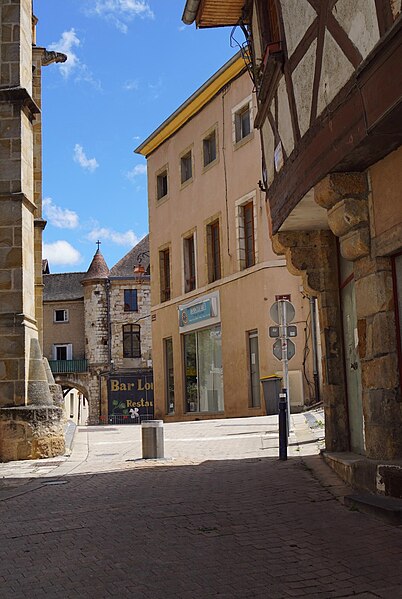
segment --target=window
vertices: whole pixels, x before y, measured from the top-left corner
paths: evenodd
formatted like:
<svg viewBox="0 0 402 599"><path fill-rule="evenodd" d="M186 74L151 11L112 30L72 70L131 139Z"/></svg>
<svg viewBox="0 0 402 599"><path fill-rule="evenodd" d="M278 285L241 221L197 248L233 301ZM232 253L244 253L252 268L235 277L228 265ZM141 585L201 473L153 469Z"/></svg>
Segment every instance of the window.
<svg viewBox="0 0 402 599"><path fill-rule="evenodd" d="M251 122L250 103L245 104L247 105L242 106L239 110L234 113L235 140L235 143L237 143L248 136L251 132Z"/></svg>
<svg viewBox="0 0 402 599"><path fill-rule="evenodd" d="M280 34L279 21L275 3L275 1L260 0L257 3L258 16L261 41L261 46L264 51L267 45L279 42L281 38Z"/></svg>
<svg viewBox="0 0 402 599"><path fill-rule="evenodd" d="M68 322L68 310L61 309L58 309L54 310L54 322L57 323L64 322Z"/></svg>
<svg viewBox="0 0 402 599"><path fill-rule="evenodd" d="M254 235L254 217L253 202L251 201L242 207L243 214L244 228L245 256L245 268L255 265L255 258Z"/></svg>
<svg viewBox="0 0 402 599"><path fill-rule="evenodd" d="M240 200L236 203L236 215L238 234L237 244L239 265L241 270L254 266L257 260L256 251L255 207L254 202L255 199L253 195L248 195L247 197Z"/></svg>
<svg viewBox="0 0 402 599"><path fill-rule="evenodd" d="M72 344L54 344L52 350L52 356L53 360L62 361L68 360L72 360Z"/></svg>
<svg viewBox="0 0 402 599"><path fill-rule="evenodd" d="M123 358L141 358L140 326L138 325L132 324L123 325Z"/></svg>
<svg viewBox="0 0 402 599"><path fill-rule="evenodd" d="M223 392L223 376L221 350L221 327L216 327L201 330L184 335L185 393L186 404L185 408L187 412L220 412L224 411Z"/></svg>
<svg viewBox="0 0 402 599"><path fill-rule="evenodd" d="M181 182L182 184L192 179L192 152L190 151L181 157Z"/></svg>
<svg viewBox="0 0 402 599"><path fill-rule="evenodd" d="M185 292L193 291L196 287L196 281L195 258L195 245L194 234L189 237L184 239L184 288Z"/></svg>
<svg viewBox="0 0 402 599"><path fill-rule="evenodd" d="M157 199L159 200L168 195L168 174L166 169L157 175Z"/></svg>
<svg viewBox="0 0 402 599"><path fill-rule="evenodd" d="M167 247L166 249L160 251L159 254L160 280L160 301L162 302L169 301L171 297L170 282L170 251Z"/></svg>
<svg viewBox="0 0 402 599"><path fill-rule="evenodd" d="M210 283L220 279L221 277L220 243L219 220L216 221L207 226L207 242L208 264L208 279Z"/></svg>
<svg viewBox="0 0 402 599"><path fill-rule="evenodd" d="M216 160L217 154L216 134L216 130L213 130L208 136L203 139L203 162L205 168L207 166Z"/></svg>
<svg viewBox="0 0 402 599"><path fill-rule="evenodd" d="M124 292L124 311L127 312L134 311L138 311L137 294L137 290L135 289L125 289Z"/></svg>
<svg viewBox="0 0 402 599"><path fill-rule="evenodd" d="M166 413L169 414L174 413L175 409L174 388L174 377L173 354L173 345L172 338L165 338L164 341L165 372L165 381Z"/></svg>
<svg viewBox="0 0 402 599"><path fill-rule="evenodd" d="M248 334L248 347L249 361L250 383L250 407L260 407L260 383L259 360L258 335L257 331L250 331Z"/></svg>

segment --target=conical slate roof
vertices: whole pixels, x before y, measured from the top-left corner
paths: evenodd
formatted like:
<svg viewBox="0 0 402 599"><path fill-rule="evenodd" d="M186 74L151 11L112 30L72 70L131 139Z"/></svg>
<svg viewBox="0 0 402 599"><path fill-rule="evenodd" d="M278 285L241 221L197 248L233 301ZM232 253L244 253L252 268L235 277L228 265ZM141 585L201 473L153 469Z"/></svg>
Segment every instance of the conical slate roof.
<svg viewBox="0 0 402 599"><path fill-rule="evenodd" d="M109 274L109 270L107 265L99 249L96 252L89 268L82 280L82 282L86 282L92 280L104 279L108 278Z"/></svg>

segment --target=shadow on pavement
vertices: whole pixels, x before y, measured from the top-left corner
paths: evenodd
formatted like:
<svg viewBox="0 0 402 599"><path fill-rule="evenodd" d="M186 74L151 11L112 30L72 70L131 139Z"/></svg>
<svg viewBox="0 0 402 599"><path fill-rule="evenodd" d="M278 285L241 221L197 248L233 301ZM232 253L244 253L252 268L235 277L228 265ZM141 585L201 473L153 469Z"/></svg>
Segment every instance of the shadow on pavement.
<svg viewBox="0 0 402 599"><path fill-rule="evenodd" d="M232 599L261 598L267 599L348 597L361 593L366 597L402 596L400 558L402 547L402 531L384 524L369 516L347 509L335 499L328 486L317 480L313 466L318 456L306 460L295 457L283 463L274 458L251 458L240 460L205 461L198 465L152 464L127 464L127 470L38 479L18 490L16 496L0 502L0 563L1 597L87 597L95 599L114 596L141 599L206 599L214 597ZM394 594L381 595L385 588Z"/></svg>

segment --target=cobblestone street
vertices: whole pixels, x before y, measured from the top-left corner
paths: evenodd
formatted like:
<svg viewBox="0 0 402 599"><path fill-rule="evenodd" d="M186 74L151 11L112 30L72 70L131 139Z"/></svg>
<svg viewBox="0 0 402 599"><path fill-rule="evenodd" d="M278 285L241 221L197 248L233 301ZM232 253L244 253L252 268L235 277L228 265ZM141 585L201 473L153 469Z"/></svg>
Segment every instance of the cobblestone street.
<svg viewBox="0 0 402 599"><path fill-rule="evenodd" d="M318 457L319 435L307 426L303 415L293 416L293 426L287 463L278 461L275 417L197 422L165 425L165 461L140 461L140 427L81 427L76 432L72 455L66 460L44 460L41 467L28 462L0 465L0 527L0 598L81 598L132 597L138 599L264 598L268 599L358 597L365 599L402 597L402 530L364 514L347 509L339 499L349 491Z"/></svg>

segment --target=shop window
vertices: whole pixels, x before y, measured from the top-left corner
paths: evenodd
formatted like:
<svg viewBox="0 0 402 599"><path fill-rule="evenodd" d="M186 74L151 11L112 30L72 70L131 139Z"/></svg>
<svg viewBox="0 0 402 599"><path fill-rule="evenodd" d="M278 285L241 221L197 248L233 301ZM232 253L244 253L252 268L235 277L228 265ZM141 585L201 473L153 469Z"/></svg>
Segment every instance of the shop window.
<svg viewBox="0 0 402 599"><path fill-rule="evenodd" d="M261 403L260 392L260 382L259 359L258 334L257 331L250 331L248 334L248 348L249 362L250 384L250 407L260 407Z"/></svg>
<svg viewBox="0 0 402 599"><path fill-rule="evenodd" d="M166 408L166 413L169 414L174 413L175 409L174 382L173 350L173 345L172 338L165 338L164 341L164 348L165 370L165 386Z"/></svg>
<svg viewBox="0 0 402 599"><path fill-rule="evenodd" d="M203 163L204 167L205 167L212 163L216 160L217 156L216 132L217 130L213 130L208 136L203 139Z"/></svg>
<svg viewBox="0 0 402 599"><path fill-rule="evenodd" d="M240 108L234 112L234 142L238 143L250 135L251 131L251 104L252 103L248 102Z"/></svg>
<svg viewBox="0 0 402 599"><path fill-rule="evenodd" d="M168 192L168 175L167 170L163 171L157 175L157 199L159 200L167 196Z"/></svg>
<svg viewBox="0 0 402 599"><path fill-rule="evenodd" d="M221 326L211 328L189 333L184 336L185 397L186 404L185 408L187 412L208 412L215 413L224 411L223 390L223 377L221 347Z"/></svg>
<svg viewBox="0 0 402 599"><path fill-rule="evenodd" d="M180 160L181 172L181 182L182 184L192 179L193 174L192 171L192 152L190 151L183 155Z"/></svg>
<svg viewBox="0 0 402 599"><path fill-rule="evenodd" d="M140 358L141 356L140 326L135 324L128 324L123 326L123 358Z"/></svg>
<svg viewBox="0 0 402 599"><path fill-rule="evenodd" d="M162 302L169 301L171 297L170 280L170 251L167 247L166 249L160 251L159 254L160 280L160 301Z"/></svg>
<svg viewBox="0 0 402 599"><path fill-rule="evenodd" d="M195 255L195 243L194 234L189 237L184 238L183 242L184 258L184 288L186 293L191 291L196 288L196 278Z"/></svg>
<svg viewBox="0 0 402 599"><path fill-rule="evenodd" d="M124 311L127 312L134 311L138 311L137 293L137 289L125 289L124 292Z"/></svg>
<svg viewBox="0 0 402 599"><path fill-rule="evenodd" d="M220 241L219 220L217 220L207 226L207 242L208 264L208 279L210 283L219 280L221 276Z"/></svg>
<svg viewBox="0 0 402 599"><path fill-rule="evenodd" d="M54 322L57 323L68 322L69 318L68 310L64 309L58 309L54 310Z"/></svg>

